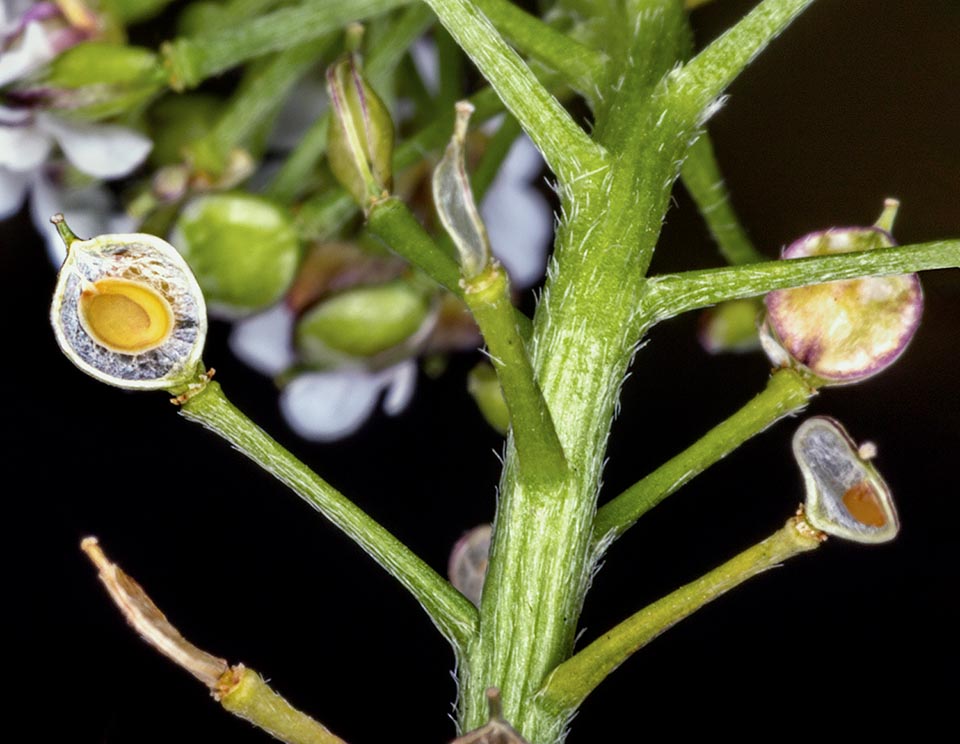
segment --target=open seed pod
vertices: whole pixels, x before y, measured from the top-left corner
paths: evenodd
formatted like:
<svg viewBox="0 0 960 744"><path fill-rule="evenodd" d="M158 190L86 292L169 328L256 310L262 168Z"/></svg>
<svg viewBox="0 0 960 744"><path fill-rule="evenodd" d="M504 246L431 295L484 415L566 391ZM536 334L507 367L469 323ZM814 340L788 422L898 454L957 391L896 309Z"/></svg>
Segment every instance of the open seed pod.
<svg viewBox="0 0 960 744"><path fill-rule="evenodd" d="M127 389L175 389L190 382L196 376L207 329L207 317L203 295L187 264L174 247L162 239L146 234L108 234L80 241L57 214L53 219L67 246L67 255L59 274L51 309L51 321L58 344L69 359L84 372L108 384Z"/></svg>
<svg viewBox="0 0 960 744"><path fill-rule="evenodd" d="M866 445L859 449L839 423L831 417L818 416L805 420L793 437L793 452L804 478L806 490L804 510L807 521L815 528L827 534L862 543L882 543L894 539L899 531L899 521L889 488L868 460L875 448Z"/></svg>

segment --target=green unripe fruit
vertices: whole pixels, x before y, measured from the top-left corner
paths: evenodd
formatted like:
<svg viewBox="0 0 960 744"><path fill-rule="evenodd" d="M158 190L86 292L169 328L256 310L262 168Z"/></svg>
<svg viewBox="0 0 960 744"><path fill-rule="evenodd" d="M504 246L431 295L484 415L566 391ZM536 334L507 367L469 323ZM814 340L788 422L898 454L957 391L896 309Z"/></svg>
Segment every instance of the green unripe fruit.
<svg viewBox="0 0 960 744"><path fill-rule="evenodd" d="M400 279L386 284L353 288L325 300L306 313L300 320L296 329L297 348L305 362L316 365L327 365L349 358L368 359L400 346L412 338L423 328L431 309L429 299L421 292Z"/></svg>
<svg viewBox="0 0 960 744"><path fill-rule="evenodd" d="M230 193L205 195L194 200L184 209L175 226L172 240L193 270L211 309L223 317L236 317L262 310L280 300L292 282L299 262L300 250L298 237L288 213L267 200L246 194Z"/></svg>

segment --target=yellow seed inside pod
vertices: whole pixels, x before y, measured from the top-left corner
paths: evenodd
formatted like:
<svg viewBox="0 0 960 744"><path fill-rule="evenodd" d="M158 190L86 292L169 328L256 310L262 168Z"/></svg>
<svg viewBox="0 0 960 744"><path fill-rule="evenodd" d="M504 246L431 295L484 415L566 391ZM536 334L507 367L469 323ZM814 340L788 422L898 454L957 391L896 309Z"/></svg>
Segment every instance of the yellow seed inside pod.
<svg viewBox="0 0 960 744"><path fill-rule="evenodd" d="M120 278L105 278L85 286L81 294L79 305L81 322L88 334L99 344L115 352L127 354L139 354L158 347L169 337L174 325L173 312L167 300L153 288L142 283Z"/></svg>
<svg viewBox="0 0 960 744"><path fill-rule="evenodd" d="M848 489L843 495L842 501L852 517L865 525L873 527L882 527L886 524L887 519L877 494L867 481L861 481Z"/></svg>

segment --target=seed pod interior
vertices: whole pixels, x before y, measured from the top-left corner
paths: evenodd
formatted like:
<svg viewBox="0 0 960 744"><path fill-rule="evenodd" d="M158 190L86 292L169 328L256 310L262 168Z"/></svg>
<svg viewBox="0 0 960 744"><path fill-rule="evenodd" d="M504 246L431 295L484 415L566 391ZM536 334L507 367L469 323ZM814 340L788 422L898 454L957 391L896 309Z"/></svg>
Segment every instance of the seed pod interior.
<svg viewBox="0 0 960 744"><path fill-rule="evenodd" d="M69 244L67 257L60 272L51 310L51 319L60 348L75 364L93 377L116 386L133 389L161 389L174 387L189 380L199 362L207 327L205 303L199 287L183 259L171 245L154 236L143 234L107 234L85 241L74 240Z"/></svg>
<svg viewBox="0 0 960 744"><path fill-rule="evenodd" d="M856 446L839 423L828 417L813 417L804 422L793 436L793 451L804 478L806 489L805 512L807 520L814 527L828 534L862 543L880 543L892 540L898 533L899 521L889 488L870 463L861 457Z"/></svg>

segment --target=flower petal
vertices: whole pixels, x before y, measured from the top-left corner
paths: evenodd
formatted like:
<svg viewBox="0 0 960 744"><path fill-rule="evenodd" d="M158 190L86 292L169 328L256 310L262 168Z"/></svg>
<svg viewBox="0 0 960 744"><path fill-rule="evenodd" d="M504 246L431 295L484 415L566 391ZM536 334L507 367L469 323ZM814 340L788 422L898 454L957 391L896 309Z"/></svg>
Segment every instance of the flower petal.
<svg viewBox="0 0 960 744"><path fill-rule="evenodd" d="M548 203L544 197L530 185L529 181L541 172L543 161L541 155L525 135L515 141L496 178L492 184L481 206L481 214L485 223L493 252L503 262L515 287L530 287L542 278L545 268L547 248L553 231L553 217Z"/></svg>
<svg viewBox="0 0 960 744"><path fill-rule="evenodd" d="M14 81L40 67L55 56L56 52L45 31L40 23L34 22L28 24L23 34L21 43L14 48L3 52L0 56L0 88Z"/></svg>
<svg viewBox="0 0 960 744"><path fill-rule="evenodd" d="M115 125L70 122L42 113L38 118L38 124L54 136L67 157L73 165L86 174L105 179L117 178L127 175L142 163L152 148L152 142L145 136L131 129Z"/></svg>
<svg viewBox="0 0 960 744"><path fill-rule="evenodd" d="M29 175L9 170L0 166L0 220L5 219L18 211L22 204L29 181Z"/></svg>
<svg viewBox="0 0 960 744"><path fill-rule="evenodd" d="M416 386L417 376L417 364L412 360L406 360L379 373L380 381L387 386L387 391L383 401L383 409L389 416L395 416L403 412L410 402Z"/></svg>
<svg viewBox="0 0 960 744"><path fill-rule="evenodd" d="M52 147L52 141L48 135L32 124L25 122L8 126L0 124L0 166L14 171L27 172L34 170L46 160Z"/></svg>
<svg viewBox="0 0 960 744"><path fill-rule="evenodd" d="M360 369L344 369L327 372L307 373L298 377L285 387L280 398L280 408L289 425L298 435L313 441L332 441L346 437L358 430L375 408L383 384L377 376Z"/></svg>
<svg viewBox="0 0 960 744"><path fill-rule="evenodd" d="M280 374L292 366L297 360L292 345L294 314L284 303L279 303L266 311L237 322L233 326L229 339L229 347L233 354L250 367L261 374L272 377Z"/></svg>

